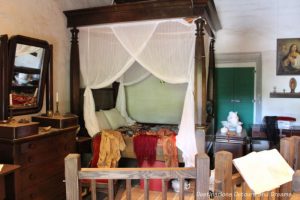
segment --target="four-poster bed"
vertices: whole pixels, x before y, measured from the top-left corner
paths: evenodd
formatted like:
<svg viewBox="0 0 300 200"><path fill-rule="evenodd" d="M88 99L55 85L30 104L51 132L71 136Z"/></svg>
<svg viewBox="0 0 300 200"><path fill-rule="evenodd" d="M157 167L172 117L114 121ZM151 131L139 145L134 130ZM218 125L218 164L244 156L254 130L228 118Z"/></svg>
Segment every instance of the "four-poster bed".
<svg viewBox="0 0 300 200"><path fill-rule="evenodd" d="M80 109L80 64L78 39L79 27L81 32L85 30L80 27L89 26L91 27L96 25L118 23L133 22L139 22L144 21L151 25L151 20L156 20L185 18L185 20L196 19L194 22L196 25L196 34L194 48L194 53L188 55L194 55L194 64L192 68L194 71L188 78L184 78L186 83L191 82L190 76L194 77L194 83L191 90L190 97L194 96L193 102L197 106L193 106L194 112L183 111L184 115L193 114L191 121L191 116L182 120L182 124L186 123L195 122L196 132L202 127L211 122L214 114L213 107L213 96L214 46L214 32L221 28L213 1L209 0L197 0L193 1L185 0L164 0L162 1L145 1L133 3L115 5L96 8L78 10L74 11L65 11L68 21L68 27L72 27L71 34L72 32L70 69L71 75L71 112L80 116L82 116ZM205 35L205 31L211 39L210 44L209 61L208 74L207 71L207 61L205 53ZM145 64L144 60L134 53L130 52L132 57L140 63L153 74L157 73L150 67ZM91 96L91 88L95 89L104 87L104 83L99 87L93 85L87 86L86 96ZM203 152L204 148L204 141L197 141L197 152ZM158 74L159 78L175 83L177 81L164 75ZM90 106L97 107L97 105L93 105L98 101L89 101ZM90 31L93 28L88 28L88 42L91 36ZM93 124L93 116L86 122ZM115 34L118 30L113 27L111 32ZM188 129L194 129L194 125L189 125ZM209 105L210 112L207 114L207 105ZM185 22L175 22L179 26ZM90 130L96 132L97 129L91 127ZM202 105L201 111L199 111L198 104ZM184 142L188 143L193 141L177 141L182 143ZM189 27L188 22L184 27ZM187 153L183 149L183 154ZM154 31L158 25L153 28ZM179 42L178 38L175 42ZM194 155L189 156L194 158ZM198 137L197 135L192 137Z"/></svg>

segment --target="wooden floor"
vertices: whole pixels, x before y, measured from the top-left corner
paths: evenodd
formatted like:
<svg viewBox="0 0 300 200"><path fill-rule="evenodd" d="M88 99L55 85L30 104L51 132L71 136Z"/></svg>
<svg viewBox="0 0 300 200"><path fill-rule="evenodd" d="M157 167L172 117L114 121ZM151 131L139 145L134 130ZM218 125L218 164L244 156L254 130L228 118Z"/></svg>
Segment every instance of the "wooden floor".
<svg viewBox="0 0 300 200"><path fill-rule="evenodd" d="M144 190L137 186L132 188L132 199L135 200L143 200L144 198ZM158 200L162 199L161 192L154 191L150 191L150 200ZM176 193L170 189L169 190L167 195L167 199L170 200L178 200L179 198L178 193ZM185 200L194 200L194 193L192 189L191 189L185 192ZM242 195L240 186L239 188L238 186L236 196L236 200L242 200ZM268 193L264 193L263 198L261 198L258 194L255 198L255 200L269 200L268 197ZM124 192L123 191L120 199L120 197L116 199L126 200L126 193ZM246 200L251 200L251 195L250 190L249 192L245 194L246 198ZM276 200L276 195L275 191L269 194L271 194L271 200L272 200Z"/></svg>
<svg viewBox="0 0 300 200"><path fill-rule="evenodd" d="M132 189L132 199L135 200L143 200L144 198L144 190L137 186L133 188ZM155 191L150 191L150 196L149 200L157 200L162 199L162 195L161 192ZM180 199L179 198L179 194L174 192L170 189L167 194L167 199L174 200ZM194 193L191 191L187 191L185 194L185 200L194 200ZM120 200L126 200L126 195L124 192Z"/></svg>
<svg viewBox="0 0 300 200"><path fill-rule="evenodd" d="M137 185L136 186L132 188L132 199L135 200L143 200L144 198L144 190ZM237 187L236 196L236 200L242 200L242 197L245 196L247 200L251 200L252 195L249 188L247 188L247 192L248 193L244 194L241 193L242 189L241 187ZM271 192L272 193L264 193L262 199L260 195L256 195L255 200L272 200L276 200L276 192L275 190ZM193 181L191 183L191 187L189 190L185 191L185 200L194 200L194 187L195 185ZM167 198L169 200L175 200L179 199L179 195L171 189L170 187L168 191ZM161 192L155 191L150 191L150 200L158 200L162 199L162 197ZM120 195L117 199L126 200L126 192L124 188ZM270 199L268 197L269 194L272 195Z"/></svg>

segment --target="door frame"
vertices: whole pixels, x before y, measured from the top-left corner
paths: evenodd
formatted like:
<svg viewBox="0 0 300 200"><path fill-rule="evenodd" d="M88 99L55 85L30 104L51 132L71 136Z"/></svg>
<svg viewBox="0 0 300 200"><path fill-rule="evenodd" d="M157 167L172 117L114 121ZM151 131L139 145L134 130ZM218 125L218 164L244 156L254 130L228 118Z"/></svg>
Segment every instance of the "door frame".
<svg viewBox="0 0 300 200"><path fill-rule="evenodd" d="M262 121L262 57L260 52L255 52L251 53L228 53L216 54L216 67L218 68L222 68L226 67L230 68L239 67L253 67L255 68L254 81L254 97L255 101L254 104L253 123L260 124Z"/></svg>

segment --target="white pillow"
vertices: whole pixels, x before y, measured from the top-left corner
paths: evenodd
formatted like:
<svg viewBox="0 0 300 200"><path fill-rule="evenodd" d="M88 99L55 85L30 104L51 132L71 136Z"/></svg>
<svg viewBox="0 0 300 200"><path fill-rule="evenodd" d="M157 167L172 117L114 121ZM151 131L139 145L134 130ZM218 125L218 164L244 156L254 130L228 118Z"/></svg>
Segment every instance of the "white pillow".
<svg viewBox="0 0 300 200"><path fill-rule="evenodd" d="M124 126L128 126L126 119L123 117L117 109L114 108L109 110L104 111L104 113L112 129L114 130L120 127Z"/></svg>
<svg viewBox="0 0 300 200"><path fill-rule="evenodd" d="M110 130L113 128L110 125L110 124L107 119L103 111L97 111L96 114L96 118L97 116L98 123L100 130L102 130L106 129Z"/></svg>

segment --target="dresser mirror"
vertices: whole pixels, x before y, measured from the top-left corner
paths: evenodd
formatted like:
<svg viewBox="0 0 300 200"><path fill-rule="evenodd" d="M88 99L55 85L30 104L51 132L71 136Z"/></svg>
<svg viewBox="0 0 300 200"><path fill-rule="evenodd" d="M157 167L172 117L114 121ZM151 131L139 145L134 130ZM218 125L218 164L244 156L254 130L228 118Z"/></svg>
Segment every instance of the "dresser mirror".
<svg viewBox="0 0 300 200"><path fill-rule="evenodd" d="M43 101L45 85L46 81L50 55L50 51L48 42L41 40L27 37L19 35L17 35L10 38L9 43L9 61L8 65L9 77L10 77L9 81L8 96L9 110L12 115L21 115L35 113L40 111L43 105Z"/></svg>

